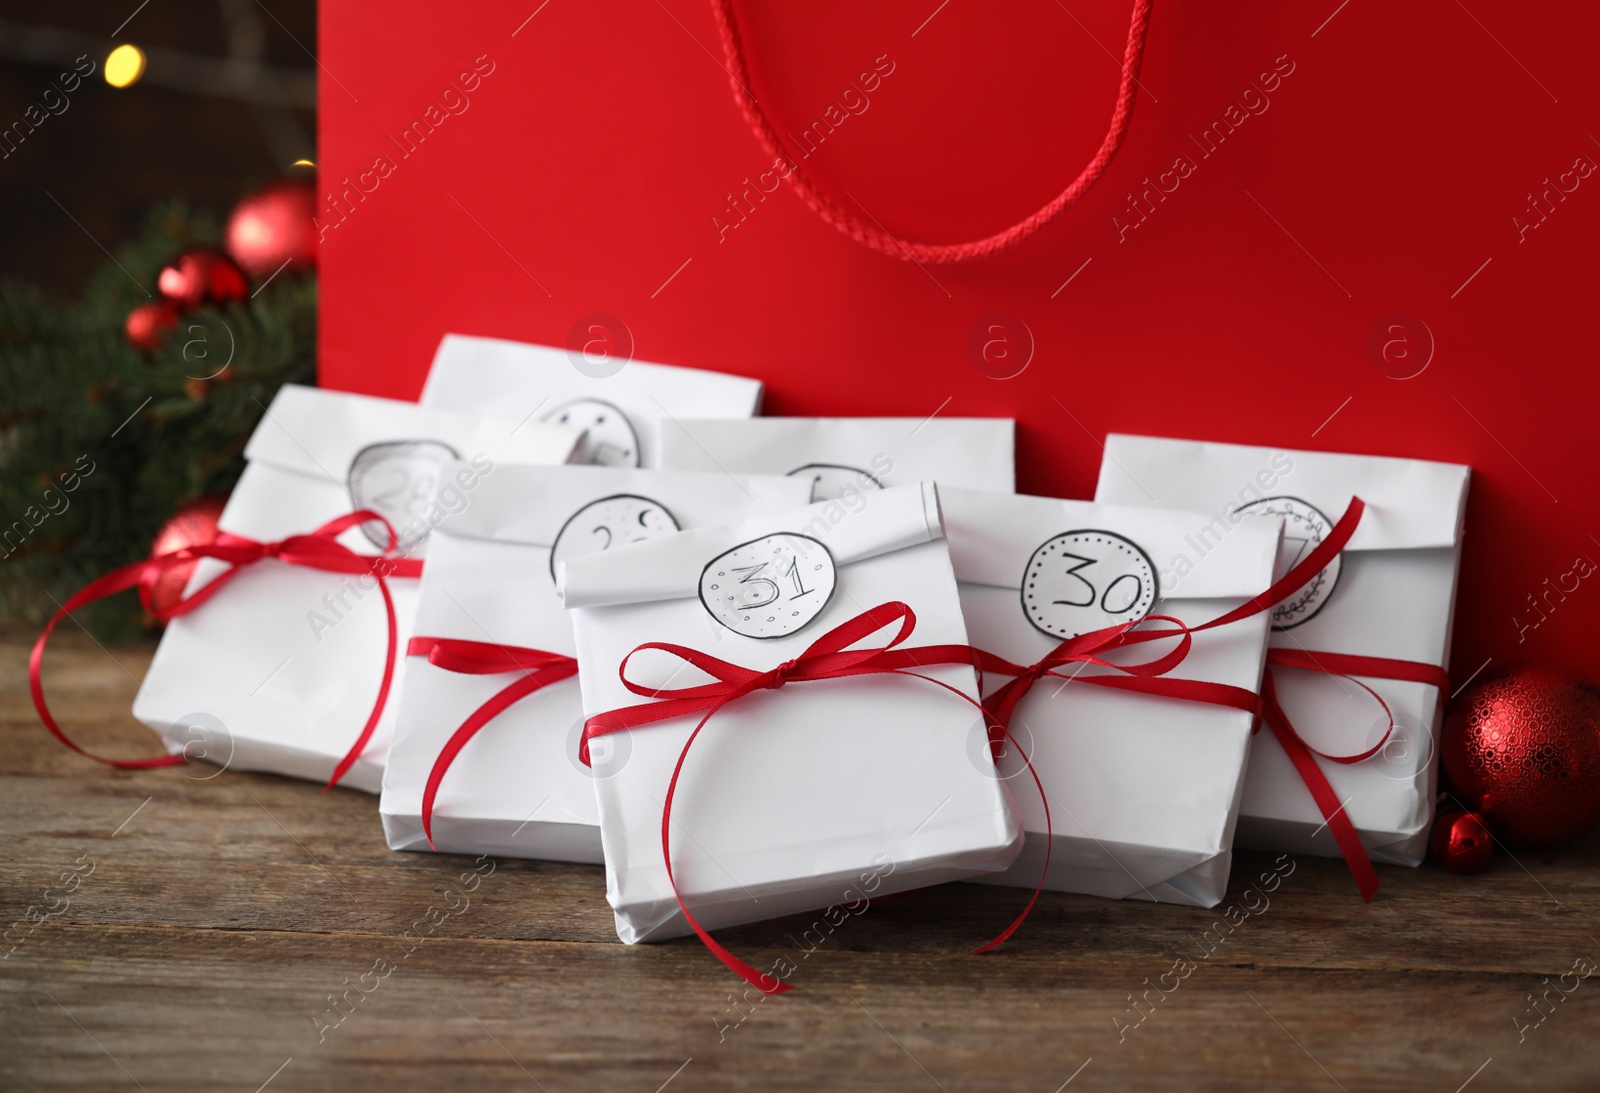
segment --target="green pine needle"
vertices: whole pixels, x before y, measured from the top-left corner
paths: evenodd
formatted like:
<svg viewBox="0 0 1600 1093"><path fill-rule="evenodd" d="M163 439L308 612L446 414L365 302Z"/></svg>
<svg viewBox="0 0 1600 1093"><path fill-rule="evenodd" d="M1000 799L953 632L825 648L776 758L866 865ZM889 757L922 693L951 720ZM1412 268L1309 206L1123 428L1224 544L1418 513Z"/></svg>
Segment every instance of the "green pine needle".
<svg viewBox="0 0 1600 1093"><path fill-rule="evenodd" d="M159 270L178 250L197 244L216 244L220 236L216 219L173 204L154 210L145 231L92 276L82 300L64 304L48 300L32 285L0 284L0 618L38 625L77 589L109 570L147 556L157 530L175 511L204 496L226 494L242 472L244 443L282 383L315 381L316 277L279 274L251 300L184 315L159 350L147 355L129 346L123 328L128 311L151 298ZM77 614L101 640L121 640L151 631L153 624L130 592Z"/></svg>

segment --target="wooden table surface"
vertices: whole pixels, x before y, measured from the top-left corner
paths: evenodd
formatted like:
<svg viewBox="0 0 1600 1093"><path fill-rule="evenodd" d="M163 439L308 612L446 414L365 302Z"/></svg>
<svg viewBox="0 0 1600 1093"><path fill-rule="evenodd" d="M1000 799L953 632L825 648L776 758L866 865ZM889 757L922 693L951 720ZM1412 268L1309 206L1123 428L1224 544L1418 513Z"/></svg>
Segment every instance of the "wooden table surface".
<svg viewBox="0 0 1600 1093"><path fill-rule="evenodd" d="M1020 934L995 955L968 955L1017 909L1022 892L974 885L949 885L871 907L807 950L797 947L810 915L725 930L721 938L759 967L786 953L798 964L792 995L741 1004L741 985L693 939L630 948L616 942L599 867L386 851L372 796L202 765L145 772L115 772L66 751L37 723L26 693L26 633L0 630L0 917L0 1089L404 1090L904 1090L1063 1091L1147 1089L1600 1089L1600 982L1573 971L1600 964L1600 834L1556 851L1498 857L1479 875L1380 867L1384 889L1364 907L1339 862L1300 857L1274 893L1249 892L1274 856L1240 854L1228 900L1214 912L1047 893ZM88 744L144 755L155 741L127 712L151 648L101 649L80 633L64 633L51 644L50 685L56 713ZM433 929L420 943L402 935L431 917Z"/></svg>

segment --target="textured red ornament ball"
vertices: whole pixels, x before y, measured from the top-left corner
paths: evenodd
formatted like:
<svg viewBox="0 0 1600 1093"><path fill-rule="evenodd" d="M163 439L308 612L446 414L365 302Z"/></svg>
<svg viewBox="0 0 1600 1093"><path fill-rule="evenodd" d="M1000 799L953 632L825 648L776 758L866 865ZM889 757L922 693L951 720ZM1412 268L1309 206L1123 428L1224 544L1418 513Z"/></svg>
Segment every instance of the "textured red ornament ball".
<svg viewBox="0 0 1600 1093"><path fill-rule="evenodd" d="M178 308L171 300L159 299L140 304L130 311L125 321L125 334L129 343L138 350L148 353L158 348L169 331L175 327L179 316Z"/></svg>
<svg viewBox="0 0 1600 1093"><path fill-rule="evenodd" d="M315 270L317 257L316 188L310 179L283 179L268 185L242 199L235 207L228 221L225 237L227 250L253 278L264 280L282 268L287 274Z"/></svg>
<svg viewBox="0 0 1600 1093"><path fill-rule="evenodd" d="M206 497L182 508L162 525L152 542L151 557L214 542L218 533L218 524L226 499L221 497ZM198 562L177 565L163 573L157 581L152 594L153 603L159 609L168 608L179 600Z"/></svg>
<svg viewBox="0 0 1600 1093"><path fill-rule="evenodd" d="M1464 873L1477 871L1487 862L1493 852L1493 840L1482 818L1475 813L1454 811L1438 815L1430 837L1430 845L1434 857L1452 871Z"/></svg>
<svg viewBox="0 0 1600 1093"><path fill-rule="evenodd" d="M1500 838L1514 847L1541 848L1569 841L1600 822L1600 687L1576 672L1549 664L1525 663L1488 671L1454 702L1445 723L1440 759L1463 804L1481 814Z"/></svg>
<svg viewBox="0 0 1600 1093"><path fill-rule="evenodd" d="M237 263L225 253L210 247L192 247L179 252L159 273L157 283L160 294L185 309L245 299L248 295L248 281Z"/></svg>

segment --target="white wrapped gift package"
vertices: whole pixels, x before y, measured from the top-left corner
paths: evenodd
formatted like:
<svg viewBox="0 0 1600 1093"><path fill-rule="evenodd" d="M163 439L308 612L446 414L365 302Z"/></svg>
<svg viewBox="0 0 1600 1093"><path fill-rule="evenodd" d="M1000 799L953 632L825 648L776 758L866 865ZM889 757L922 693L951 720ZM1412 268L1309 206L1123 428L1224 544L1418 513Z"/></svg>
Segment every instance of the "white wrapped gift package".
<svg viewBox="0 0 1600 1093"><path fill-rule="evenodd" d="M1054 890L1205 906L1215 906L1225 894L1254 718L1253 711L1092 685L1086 679L1115 672L1076 662L1035 683L1010 714L1009 732L1030 760L1049 800L1050 856L1043 884ZM1036 664L1066 639L1158 614L1196 626L1217 618L1267 589L1272 580L1282 521L1271 517L1245 519L1218 548L1181 576L1167 564L1202 517L1192 512L941 488L945 528L972 645L1022 666ZM1263 612L1195 635L1191 652L1169 675L1258 690L1269 637ZM1047 831L1044 804L1012 746L994 772L1010 782L1028 840L1011 868L984 881L1032 888L1041 881ZM1175 647L1172 638L1108 653L1113 663L1142 663ZM976 758L986 758L987 735L975 729L967 745ZM1153 619L1151 630L1170 625Z"/></svg>
<svg viewBox="0 0 1600 1093"><path fill-rule="evenodd" d="M1237 534L1247 514L1277 515L1285 521L1279 575L1325 537L1355 495L1367 503L1361 522L1339 558L1273 610L1271 647L1287 654L1326 653L1385 658L1447 668L1470 468L1437 462L1130 436L1108 436L1096 497L1103 502L1174 504L1206 513L1179 550L1194 565ZM1350 679L1314 671L1268 667L1282 705L1297 734L1312 748L1331 755L1356 755L1383 744L1368 760L1347 764L1316 760L1373 861L1416 866L1426 851L1436 785L1438 744L1446 696L1429 683L1356 676L1389 706L1394 726L1376 699ZM1327 821L1274 734L1261 732L1253 744L1237 837L1241 846L1335 856L1339 853Z"/></svg>
<svg viewBox="0 0 1600 1093"><path fill-rule="evenodd" d="M788 474L813 480L815 500L848 499L853 493L922 481L973 489L1014 492L1014 421L1000 418L754 418L746 420L709 420L710 414L677 420L662 432L662 467L692 470Z"/></svg>
<svg viewBox="0 0 1600 1093"><path fill-rule="evenodd" d="M1023 836L1005 784L973 760L968 743L979 716L975 671L963 664L926 668L923 674L958 690L957 695L925 679L886 674L804 680L744 695L713 714L684 760L672 804L672 862L678 890L694 917L708 930L838 903L863 875L876 874L881 895L1005 869L1018 853ZM755 672L769 672L803 655L816 640L878 606L900 602L915 612L915 627L903 648L966 643L967 638L933 484L923 483L858 495L856 504L822 503L725 527L697 529L566 563L563 592L574 621L584 713L590 717L651 701L624 687L618 666L644 642L673 643ZM609 900L624 942L662 939L689 932L664 865L662 828L669 783L699 715L675 717L615 733L609 776L596 782ZM649 688L696 687L709 677L666 652L647 649L628 660L628 679ZM859 642L856 648L883 648L895 633L893 625Z"/></svg>
<svg viewBox="0 0 1600 1093"><path fill-rule="evenodd" d="M607 317L595 315L590 336L571 349L450 333L441 340L420 397L421 405L582 427L586 434L581 462L621 467L657 467L660 438L675 418L747 418L759 411L763 389L759 381L740 376L627 359L615 340L626 333L609 329Z"/></svg>
<svg viewBox="0 0 1600 1093"><path fill-rule="evenodd" d="M383 599L371 577L352 577L268 560L244 568L206 604L169 622L133 707L134 716L160 733L170 753L188 752L235 769L267 771L325 782L362 731L380 689L388 630ZM264 542L305 534L360 507L379 512L397 529L407 555L421 557L430 531L453 509L463 507L503 461L559 464L575 455L582 433L574 428L426 409L410 403L288 385L280 390L245 448L246 467L219 520L219 529ZM404 669L401 658L383 715L360 758L339 784L377 793L395 716L394 696ZM395 604L398 650L404 650L417 600L416 580L393 577L387 581ZM338 541L363 555L378 555L387 539L380 522L347 529ZM198 565L187 589L191 593L226 567L209 558Z"/></svg>
<svg viewBox="0 0 1600 1093"><path fill-rule="evenodd" d="M415 643L438 647L429 638L513 647L512 670L473 675L449 669L419 654L409 658L395 734L383 782L380 811L389 847L401 850L428 850L422 817L425 786L442 750L461 724L487 701L541 665L540 654L574 657L572 624L555 586L556 573L567 560L692 528L797 508L809 499L806 484L782 476L736 476L588 466L545 467L501 465L479 485L468 505L433 530L416 613ZM602 860L594 781L608 777L606 745L595 746L592 767L577 760L584 715L576 678L565 675L512 703L469 738L440 781L431 816L432 844L439 850L597 863Z"/></svg>

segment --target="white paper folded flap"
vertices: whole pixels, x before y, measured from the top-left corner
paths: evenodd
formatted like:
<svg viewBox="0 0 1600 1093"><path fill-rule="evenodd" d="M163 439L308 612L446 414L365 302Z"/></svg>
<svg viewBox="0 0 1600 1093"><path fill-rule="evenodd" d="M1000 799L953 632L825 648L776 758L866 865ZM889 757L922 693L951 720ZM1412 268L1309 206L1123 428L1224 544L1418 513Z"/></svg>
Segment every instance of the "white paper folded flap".
<svg viewBox="0 0 1600 1093"><path fill-rule="evenodd" d="M583 465L549 466L501 464L483 478L460 510L446 517L440 529L451 535L550 547L565 536L575 536L606 551L667 530L721 524L733 514L748 511L773 511L797 507L809 500L807 487L792 478L774 475L738 475ZM447 477L462 465L451 465Z"/></svg>
<svg viewBox="0 0 1600 1093"><path fill-rule="evenodd" d="M440 342L419 401L425 406L577 425L588 429L581 461L611 466L658 466L659 429L666 418L678 416L748 418L761 408L762 383L746 377L628 359L618 341L630 337L623 328L611 329L605 317L596 316L591 328L594 350L570 349L498 339L448 334Z"/></svg>
<svg viewBox="0 0 1600 1093"><path fill-rule="evenodd" d="M696 716L677 716L610 735L627 761L594 781L610 902L623 941L656 940L688 931L678 899L709 929L836 903L839 892L875 868L883 870L882 895L1006 868L1021 847L1021 831L986 750L969 749L984 734L974 670L965 664L929 665L922 681L882 672L763 690L727 703L701 731ZM693 530L567 563L583 713L588 717L642 703L629 685L692 687L706 678L678 657L654 649L630 660L643 643L686 646L748 670L770 670L801 655L829 632L881 604L904 603L916 613L910 647L968 643L960 596L939 526L936 491L922 484L862 494L862 506L815 505L711 532ZM663 859L663 801L673 785L670 880ZM856 647L881 647L898 628L885 623ZM625 581L645 590L642 596L617 589Z"/></svg>
<svg viewBox="0 0 1600 1093"><path fill-rule="evenodd" d="M1211 514L1194 543L1209 550L1233 535L1245 512L1273 511L1286 521L1280 572L1324 538L1355 495L1368 505L1346 552L1272 610L1271 647L1376 657L1447 666L1461 546L1461 528L1470 468L1438 462L1117 435L1107 440L1096 497L1104 501L1178 503ZM1337 753L1355 753L1374 746L1394 718L1393 743L1362 763L1319 764L1360 839L1377 859L1416 865L1425 850L1433 803L1443 693L1431 686L1377 678L1360 679L1382 698L1382 705L1352 701L1352 689L1320 673L1272 670L1287 715L1315 746ZM1272 734L1258 734L1253 738L1237 836L1240 846L1336 855L1331 829L1284 749Z"/></svg>
<svg viewBox="0 0 1600 1093"><path fill-rule="evenodd" d="M552 563L647 537L799 507L807 501L809 486L785 476L734 476L586 466L540 467L500 464L480 479L461 510L434 530L422 579L415 632L437 638L497 642L569 656L576 655L572 620L554 589ZM523 698L500 713L460 752L433 802L432 838L440 850L592 862L602 861L594 780L606 777L604 761L590 768L577 759L577 736L583 722L578 680L566 678ZM509 676L467 676L410 657L401 689L394 741L385 771L380 811L392 849L428 850L421 822L423 797L434 762L460 724L508 682Z"/></svg>
<svg viewBox="0 0 1600 1093"><path fill-rule="evenodd" d="M1460 539L1470 467L1420 460L1247 446L1110 433L1106 443L1096 498L1165 505L1178 504L1205 512L1207 523L1231 522L1238 511L1267 498L1293 498L1316 507L1328 521L1337 521L1353 496L1360 496L1368 508L1347 550L1367 550L1454 547Z"/></svg>
<svg viewBox="0 0 1600 1093"><path fill-rule="evenodd" d="M1014 421L1000 418L757 418L746 420L701 420L706 414L672 421L662 432L662 465L669 468L787 474L811 478L815 484L814 498L822 500L865 490L928 480L944 485L1008 492L1014 491Z"/></svg>
<svg viewBox="0 0 1600 1093"><path fill-rule="evenodd" d="M1041 545L1066 533L1107 531L1147 555L1158 583L1158 599L1249 598L1270 586L1282 527L1281 517L1249 517L1240 521L1229 536L1203 555L1193 547L1192 536L1207 520L1204 514L1178 509L1150 508L942 487L939 494L953 564L958 582L1021 589L1030 560Z"/></svg>
<svg viewBox="0 0 1600 1093"><path fill-rule="evenodd" d="M539 464L564 464L576 453L584 432L578 427L530 422L421 407L414 403L287 384L282 387L248 441L244 455L250 463L268 463L295 472L333 480L344 486L359 456L385 445L438 448L441 463L478 456Z"/></svg>
<svg viewBox="0 0 1600 1093"><path fill-rule="evenodd" d="M695 529L613 550L571 559L558 572L558 584L568 608L669 600L698 595L708 562L735 547L778 534L802 536L822 542L835 565L844 565L942 538L938 492L932 482L856 494L853 503L840 500L816 503L782 513L754 518L735 525Z"/></svg>

